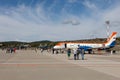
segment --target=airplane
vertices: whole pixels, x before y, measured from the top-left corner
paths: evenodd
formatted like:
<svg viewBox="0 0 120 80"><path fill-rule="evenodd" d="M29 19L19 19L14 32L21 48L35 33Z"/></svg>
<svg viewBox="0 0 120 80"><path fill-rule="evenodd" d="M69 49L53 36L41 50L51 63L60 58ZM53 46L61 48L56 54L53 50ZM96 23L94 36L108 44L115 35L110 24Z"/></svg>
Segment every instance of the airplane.
<svg viewBox="0 0 120 80"><path fill-rule="evenodd" d="M86 52L87 50L89 54L90 53L92 52L92 49L108 49L114 47L115 45L116 38L117 32L112 32L112 34L108 37L106 42L104 43L82 43L68 42L61 42L56 44L53 48L56 49L63 49L68 48L66 49L70 48L69 49L79 48L83 48Z"/></svg>
<svg viewBox="0 0 120 80"><path fill-rule="evenodd" d="M47 50L47 53L49 48L50 50L50 47L48 46L38 46L40 47L37 47L41 49L41 53L46 50Z"/></svg>

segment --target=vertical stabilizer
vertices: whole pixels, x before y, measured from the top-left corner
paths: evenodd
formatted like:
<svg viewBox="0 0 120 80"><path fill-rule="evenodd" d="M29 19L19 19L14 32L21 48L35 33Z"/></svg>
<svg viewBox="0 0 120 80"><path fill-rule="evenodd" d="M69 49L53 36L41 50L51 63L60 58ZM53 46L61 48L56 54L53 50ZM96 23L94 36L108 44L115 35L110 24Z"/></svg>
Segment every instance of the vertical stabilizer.
<svg viewBox="0 0 120 80"><path fill-rule="evenodd" d="M113 32L109 38L108 38L106 43L105 44L106 47L114 47L115 46L116 36L117 32Z"/></svg>

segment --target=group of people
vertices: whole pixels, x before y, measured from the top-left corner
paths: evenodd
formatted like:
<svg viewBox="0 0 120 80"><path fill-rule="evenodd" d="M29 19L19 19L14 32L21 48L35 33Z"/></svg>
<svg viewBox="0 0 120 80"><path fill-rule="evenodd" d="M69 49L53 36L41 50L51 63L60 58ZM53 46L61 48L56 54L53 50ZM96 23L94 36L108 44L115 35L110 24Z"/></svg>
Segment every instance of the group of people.
<svg viewBox="0 0 120 80"><path fill-rule="evenodd" d="M81 59L84 60L84 54L85 52L83 48L75 48L77 49L73 49L74 59L75 60L79 60L80 59L80 55L81 55ZM72 52L71 49L68 49L67 52L68 58L69 60Z"/></svg>
<svg viewBox="0 0 120 80"><path fill-rule="evenodd" d="M6 51L6 53L13 53L14 52L15 53L16 52L16 48L7 48Z"/></svg>

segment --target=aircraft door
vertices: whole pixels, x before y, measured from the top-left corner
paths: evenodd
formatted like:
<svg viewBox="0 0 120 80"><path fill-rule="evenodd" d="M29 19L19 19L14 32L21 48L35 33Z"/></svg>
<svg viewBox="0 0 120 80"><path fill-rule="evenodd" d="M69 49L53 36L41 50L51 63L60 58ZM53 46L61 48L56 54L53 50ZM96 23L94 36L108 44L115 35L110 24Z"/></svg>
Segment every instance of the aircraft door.
<svg viewBox="0 0 120 80"><path fill-rule="evenodd" d="M65 48L67 48L67 44L66 43L64 44Z"/></svg>

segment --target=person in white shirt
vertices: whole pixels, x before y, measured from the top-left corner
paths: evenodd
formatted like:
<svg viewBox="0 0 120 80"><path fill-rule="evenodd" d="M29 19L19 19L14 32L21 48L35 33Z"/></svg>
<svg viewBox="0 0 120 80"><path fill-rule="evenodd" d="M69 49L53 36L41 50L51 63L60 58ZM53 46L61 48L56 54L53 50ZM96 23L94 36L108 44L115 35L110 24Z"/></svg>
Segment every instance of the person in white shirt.
<svg viewBox="0 0 120 80"><path fill-rule="evenodd" d="M77 49L73 49L74 56L74 60L76 60L77 53Z"/></svg>

